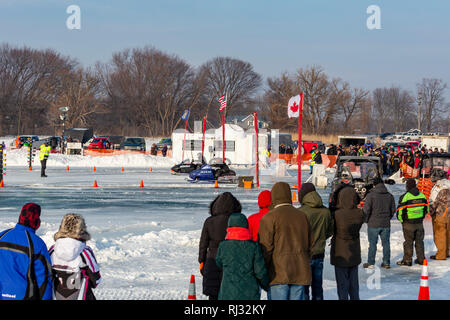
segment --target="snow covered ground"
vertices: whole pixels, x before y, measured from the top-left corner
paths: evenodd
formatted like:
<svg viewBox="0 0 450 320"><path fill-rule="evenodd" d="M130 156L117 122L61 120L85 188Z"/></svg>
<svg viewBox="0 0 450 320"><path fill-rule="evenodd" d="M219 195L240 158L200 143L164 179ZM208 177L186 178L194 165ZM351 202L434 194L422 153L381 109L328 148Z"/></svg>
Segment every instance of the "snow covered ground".
<svg viewBox="0 0 450 320"><path fill-rule="evenodd" d="M101 268L103 283L94 291L98 299L123 299L127 300L150 299L187 299L190 274L196 275L197 299L207 299L201 292L201 276L198 269L198 243L203 222L209 216L208 205L221 192L230 191L242 202L243 212L248 216L257 211L257 197L260 190L271 188L274 182L283 180L292 184L296 184L296 170L290 170L287 177L275 178L268 176L261 177L261 188L249 190L222 186L217 190L211 185L194 185L185 181L186 175L170 175L170 159L151 157L130 156L125 159L109 157L90 159L86 157L51 155L47 169L48 178L41 178L39 164L34 165L31 172L22 162L23 155L10 152L7 157L8 165L4 188L0 188L0 230L13 227L17 221L21 206L28 202L36 202L42 206L42 224L37 233L50 246L64 214L72 212L82 214L86 220L93 239L88 244L93 248ZM403 236L400 223L393 220L391 235L391 263L394 267L390 270L378 269L367 271L360 266L360 299L417 299L422 267L418 265L409 268L396 266L395 262L403 257ZM447 299L450 286L450 265L448 261L429 261L428 271L431 299ZM327 246L324 267L324 299L337 299L334 269L329 262L329 246ZM430 221L425 221L426 236L425 240L426 258L435 252ZM364 224L361 234L363 263L367 258L368 246L366 228ZM397 199L404 191L404 185L387 186ZM381 244L379 242L376 265L381 263ZM328 197L329 189L319 190L325 202ZM238 169L238 174L249 175L249 169ZM309 172L303 170L303 181L309 177ZM95 179L100 188L92 188ZM142 179L145 188L138 187ZM92 169L94 164L98 168L94 173ZM124 173L119 169L124 165ZM66 171L67 164L71 170ZM262 298L267 299L264 292Z"/></svg>

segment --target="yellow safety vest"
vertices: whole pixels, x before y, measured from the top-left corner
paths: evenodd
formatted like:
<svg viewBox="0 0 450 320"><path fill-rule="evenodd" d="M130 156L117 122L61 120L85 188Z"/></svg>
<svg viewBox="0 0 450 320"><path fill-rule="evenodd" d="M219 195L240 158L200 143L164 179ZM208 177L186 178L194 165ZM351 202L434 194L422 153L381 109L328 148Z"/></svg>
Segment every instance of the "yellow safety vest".
<svg viewBox="0 0 450 320"><path fill-rule="evenodd" d="M49 155L51 150L51 148L49 145L48 147L44 144L40 146L40 159L41 161L47 158L48 158Z"/></svg>

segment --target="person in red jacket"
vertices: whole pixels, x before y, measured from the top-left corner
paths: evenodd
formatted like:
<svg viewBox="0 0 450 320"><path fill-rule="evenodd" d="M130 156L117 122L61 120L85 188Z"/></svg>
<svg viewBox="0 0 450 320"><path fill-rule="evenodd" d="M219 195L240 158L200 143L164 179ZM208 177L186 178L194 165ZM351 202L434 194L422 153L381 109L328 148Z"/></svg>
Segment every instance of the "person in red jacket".
<svg viewBox="0 0 450 320"><path fill-rule="evenodd" d="M270 210L269 207L271 204L271 192L267 190L264 190L259 194L258 199L258 205L260 209L258 213L253 214L248 218L249 228L251 235L253 241L257 241L259 226L261 218Z"/></svg>

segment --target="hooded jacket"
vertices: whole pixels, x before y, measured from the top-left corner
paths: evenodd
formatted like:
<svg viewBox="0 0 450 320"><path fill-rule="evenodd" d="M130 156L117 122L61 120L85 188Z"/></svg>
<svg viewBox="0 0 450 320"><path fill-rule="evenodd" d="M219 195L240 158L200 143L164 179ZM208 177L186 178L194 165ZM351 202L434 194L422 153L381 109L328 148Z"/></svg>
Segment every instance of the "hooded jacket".
<svg viewBox="0 0 450 320"><path fill-rule="evenodd" d="M269 212L269 207L271 204L271 196L270 191L266 190L264 190L259 194L258 199L259 212L251 215L248 219L250 234L251 232L252 239L253 241L257 241L258 233L260 222L260 221L265 214Z"/></svg>
<svg viewBox="0 0 450 320"><path fill-rule="evenodd" d="M448 223L449 220L450 222L450 213L448 209L450 204L450 189L442 189L438 194L436 198L430 205L430 216L440 222Z"/></svg>
<svg viewBox="0 0 450 320"><path fill-rule="evenodd" d="M396 211L396 206L394 198L392 194L387 190L386 186L382 183L378 183L375 188L370 191L366 197L363 208L363 212L365 216L365 221L368 225L368 227L377 228L390 228L390 222Z"/></svg>
<svg viewBox="0 0 450 320"><path fill-rule="evenodd" d="M326 240L332 236L333 232L333 228L330 210L323 206L323 201L319 194L315 191L311 191L302 197L300 211L305 213L311 226L312 236L312 258L323 258L325 252Z"/></svg>
<svg viewBox="0 0 450 320"><path fill-rule="evenodd" d="M52 266L55 277L55 296L56 300L94 300L95 297L92 291L102 281L98 264L92 249L82 241L71 238L58 238L53 246L48 250L52 261Z"/></svg>
<svg viewBox="0 0 450 320"><path fill-rule="evenodd" d="M223 270L223 275L218 299L223 300L260 300L260 286L266 290L268 289L268 277L263 256L259 244L250 239L251 235L248 228L248 223L246 218L243 214L233 213L229 219L226 240L222 241L219 246L216 261L218 267Z"/></svg>
<svg viewBox="0 0 450 320"><path fill-rule="evenodd" d="M334 234L331 240L330 259L330 263L338 267L353 267L359 265L361 261L360 234L360 230L364 221L363 210L356 208L359 201L356 191L351 187L343 187L337 196L337 209L334 213Z"/></svg>
<svg viewBox="0 0 450 320"><path fill-rule="evenodd" d="M237 199L229 192L222 193L211 202L209 211L210 215L204 222L199 243L199 251L198 262L203 265L202 273L203 277L203 293L208 296L218 296L222 274L222 271L218 268L215 260L219 244L224 240L227 232L228 222L229 216L233 213L240 213L242 209L241 205Z"/></svg>
<svg viewBox="0 0 450 320"><path fill-rule="evenodd" d="M262 249L269 275L270 282L270 286L278 284L286 284L311 285L311 270L310 266L312 239L311 227L305 214L292 206L291 191L289 185L284 182L278 182L274 184L271 193L272 203L273 209L266 214L261 220L258 236Z"/></svg>

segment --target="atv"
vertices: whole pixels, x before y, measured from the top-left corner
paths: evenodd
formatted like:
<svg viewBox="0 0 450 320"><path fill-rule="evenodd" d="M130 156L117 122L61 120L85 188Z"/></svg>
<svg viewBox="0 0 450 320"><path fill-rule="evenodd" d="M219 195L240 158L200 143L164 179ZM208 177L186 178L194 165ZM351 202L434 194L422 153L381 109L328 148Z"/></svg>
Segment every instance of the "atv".
<svg viewBox="0 0 450 320"><path fill-rule="evenodd" d="M359 197L360 201L363 202L366 196L375 185L374 183L376 179L381 179L383 174L381 160L379 157L371 156L342 156L337 159L337 166L336 173L331 184L331 191L329 201L330 208L334 208L337 200L337 192L345 186L350 186L354 188ZM393 184L396 182L390 179L383 181L388 184Z"/></svg>
<svg viewBox="0 0 450 320"><path fill-rule="evenodd" d="M450 169L450 153L430 153L427 158L424 159L420 177L430 178L433 183L444 179L448 179L448 173Z"/></svg>

